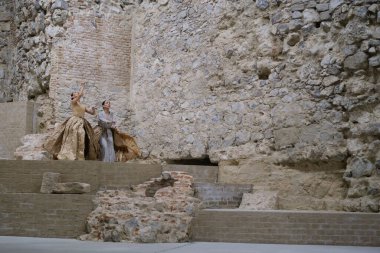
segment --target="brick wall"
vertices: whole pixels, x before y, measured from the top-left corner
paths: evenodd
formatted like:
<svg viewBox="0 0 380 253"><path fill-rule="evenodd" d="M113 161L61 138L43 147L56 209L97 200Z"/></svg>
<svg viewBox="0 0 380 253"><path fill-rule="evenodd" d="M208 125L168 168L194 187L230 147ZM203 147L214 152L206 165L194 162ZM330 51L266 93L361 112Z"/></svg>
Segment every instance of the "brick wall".
<svg viewBox="0 0 380 253"><path fill-rule="evenodd" d="M0 235L52 237L68 237L73 238L84 233L86 218L93 208L92 200L97 189L122 188L141 183L153 177L159 177L161 173L161 165L122 163L107 163L95 161L37 161L15 160L0 160ZM91 194L43 194L39 193L44 172L57 172L62 174L61 182L85 182L91 185Z"/></svg>
<svg viewBox="0 0 380 253"><path fill-rule="evenodd" d="M0 235L50 237L62 237L73 238L85 233L85 223L87 215L92 211L93 207L92 199L94 195L58 194L10 193L5 194L0 194L1 201L0 210Z"/></svg>
<svg viewBox="0 0 380 253"><path fill-rule="evenodd" d="M283 211L250 211L228 210L202 210L193 221L192 226L192 240L197 241L232 242L247 243L271 243L294 244L313 244L346 245L380 246L380 215L371 213L328 212Z"/></svg>
<svg viewBox="0 0 380 253"><path fill-rule="evenodd" d="M62 174L61 179L62 182L80 182L89 183L93 194L101 187L124 187L141 183L155 177L159 177L161 173L161 165L143 164L121 163L107 163L96 161L47 161L7 160L0 160L0 192L5 193L39 193L44 172L54 172Z"/></svg>
<svg viewBox="0 0 380 253"><path fill-rule="evenodd" d="M131 50L131 38L132 22L129 21L129 16L113 14L109 14L99 17L93 12L81 10L75 5L80 3L70 3L70 9L73 15L66 25L68 37L54 44L52 50L52 64L49 94L54 100L57 120L61 121L71 114L68 101L70 93L79 89L79 84L81 80L87 81L83 103L89 106L95 105L101 110L101 101L108 99L112 100L113 107L113 111L116 111L117 121L118 122L127 117L128 102L130 81L131 62L130 58Z"/></svg>
<svg viewBox="0 0 380 253"><path fill-rule="evenodd" d="M21 139L24 135L29 134L33 132L33 126L34 102L28 102L22 101L24 102L0 103L0 119L2 119L0 122L0 159L11 159L14 157L13 154L15 150L21 143Z"/></svg>
<svg viewBox="0 0 380 253"><path fill-rule="evenodd" d="M243 193L248 193L252 192L252 185L248 184L228 184L206 183L194 183L195 192L195 196L201 199L203 203L203 208L235 208L239 207L242 199Z"/></svg>

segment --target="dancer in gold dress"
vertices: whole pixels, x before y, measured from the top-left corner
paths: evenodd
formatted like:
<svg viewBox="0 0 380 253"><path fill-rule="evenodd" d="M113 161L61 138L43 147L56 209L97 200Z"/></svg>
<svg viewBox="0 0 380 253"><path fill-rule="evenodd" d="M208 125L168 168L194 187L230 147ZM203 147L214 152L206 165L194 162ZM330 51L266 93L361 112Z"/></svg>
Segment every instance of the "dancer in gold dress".
<svg viewBox="0 0 380 253"><path fill-rule="evenodd" d="M93 115L95 114L95 108L88 108L81 104L80 100L84 93L84 83L82 84L79 92L75 92L71 94L71 107L74 115L65 120L54 132L48 139L44 146L47 151L52 154L54 159L63 160L97 160L99 153L99 144L95 139L94 132L89 122L84 117L86 112Z"/></svg>

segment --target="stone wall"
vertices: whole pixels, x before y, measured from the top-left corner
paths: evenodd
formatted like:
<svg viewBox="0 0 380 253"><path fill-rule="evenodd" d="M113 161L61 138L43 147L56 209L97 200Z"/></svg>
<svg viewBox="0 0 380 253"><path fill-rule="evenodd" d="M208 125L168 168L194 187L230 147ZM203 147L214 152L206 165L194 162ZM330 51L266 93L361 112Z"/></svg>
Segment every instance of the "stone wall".
<svg viewBox="0 0 380 253"><path fill-rule="evenodd" d="M146 156L164 159L181 159L210 157L212 161L248 159L254 157L268 157L272 165L289 166L299 174L314 172L320 173L321 183L336 186L332 196L353 201L344 206L351 211L368 210L379 211L379 159L378 144L380 115L379 92L380 43L379 24L380 20L379 5L377 1L255 1L239 1L160 1L156 3L144 2L135 14L132 82L137 136ZM292 177L288 177L284 185L305 185ZM276 184L274 176L260 180ZM272 173L287 178L285 170ZM239 174L245 183L251 183L245 174ZM341 179L343 175L342 169L346 169L344 175L345 185ZM305 191L306 196L310 191L311 184ZM236 173L241 172L237 166Z"/></svg>
<svg viewBox="0 0 380 253"><path fill-rule="evenodd" d="M240 183L253 184L253 193L265 195L268 191L277 194L278 209L287 210L322 210L353 211L352 208L351 198L346 199L348 188L343 180L343 176L345 169L345 165L340 163L306 163L295 166L278 164L275 159L266 157L267 156L235 161L224 161L219 164L219 182L233 184ZM366 198L361 201L355 201L360 205L361 210L378 212L377 205L372 211L371 208L374 200ZM269 194L265 199L269 199Z"/></svg>
<svg viewBox="0 0 380 253"><path fill-rule="evenodd" d="M129 100L131 61L130 62L132 19L130 1L117 2L88 0L90 1L41 0L37 1L26 0L13 1L15 8L14 27L13 31L17 42L13 58L15 62L6 65L11 69L12 79L10 85L14 91L10 96L9 100L35 100L38 105L37 123L39 132L45 132L50 126L61 122L71 114L69 99L70 93L79 90L79 81L87 81L86 94L83 102L89 106L95 106L101 109L101 102L106 99L112 100L115 106L118 124L124 127L128 124L131 107ZM94 123L96 119L89 119Z"/></svg>
<svg viewBox="0 0 380 253"><path fill-rule="evenodd" d="M69 100L70 93L79 90L79 83L82 79L87 82L85 90L85 96L83 102L88 106L95 106L100 110L102 100L108 99L112 101L112 105L115 109L118 123L120 124L128 120L130 108L129 100L130 80L130 72L131 66L130 61L132 24L130 15L123 13L124 15L116 13L99 13L93 12L87 9L82 10L74 1L68 8L72 16L65 25L67 28L67 34L66 38L58 43L53 44L52 53L52 65L49 95L54 101L55 116L57 122L63 121L71 112Z"/></svg>
<svg viewBox="0 0 380 253"><path fill-rule="evenodd" d="M160 176L162 171L161 166L152 164L140 164L108 163L93 161L34 161L0 160L0 236L7 236L67 237L74 238L85 233L86 225L86 218L93 209L95 194L98 190L112 189L115 191L129 189L131 185L140 184L151 178ZM84 182L90 184L91 190L90 194L44 194L40 192L44 172L53 172L61 174L61 182Z"/></svg>
<svg viewBox="0 0 380 253"><path fill-rule="evenodd" d="M15 30L16 46L11 87L15 87L14 100L33 99L40 105L37 120L42 133L50 125L61 121L70 114L68 96L77 86L79 79L88 80L84 104L97 106L105 98L111 99L119 127L135 136L145 159L177 160L210 158L212 162L237 161L254 157L267 157L274 165L289 166L302 173L309 173L304 167L319 170L323 182L323 171L333 170L334 178L328 176L328 183L344 178L344 186L337 192L353 200L350 210L378 210L380 193L379 174L380 161L379 144L380 106L379 102L380 32L380 6L377 0L321 0L309 1L303 0L181 1L119 0L111 1L47 0L35 1L15 1Z"/></svg>
<svg viewBox="0 0 380 253"><path fill-rule="evenodd" d="M86 217L92 210L94 206L93 201L94 195L59 194L15 193L1 193L0 196L2 203L0 210L1 215L0 236L26 236L43 237L66 238L75 238L85 232Z"/></svg>
<svg viewBox="0 0 380 253"><path fill-rule="evenodd" d="M119 125L137 136L145 157L168 159L201 158L208 156L215 161L253 156L257 153L271 155L275 150L284 153L286 162L333 160L346 161L348 153L356 152L349 145L377 135L378 109L378 81L379 5L374 1L356 1L348 3L344 1L259 1L255 4L248 0L236 2L223 0L215 2L171 1L124 1L120 2L48 0L35 7L26 1L17 8L19 44L16 58L31 60L26 65L48 71L44 74L49 86L49 99L45 95L37 96L47 90L46 84L32 86L43 88L38 92L31 92L34 88L20 87L19 99L34 97L44 103L39 115L42 131L49 120L53 123L61 121L70 114L66 97L76 88L80 78L89 81L84 103L97 106L105 98L111 98ZM33 29L37 18L46 12L43 29L37 36ZM31 50L39 56L46 56L46 64L33 60ZM27 71L15 68L16 72L28 77ZM358 149L373 150L375 144ZM20 7L34 9L27 13ZM27 42L34 41L30 49ZM132 61L128 56L132 49Z"/></svg>
<svg viewBox="0 0 380 253"><path fill-rule="evenodd" d="M132 185L139 184L150 178L159 176L162 170L160 165L150 164L131 164L117 163L109 164L99 161L24 161L14 160L12 161L4 160L0 162L0 193L39 193L44 172L50 172L61 173L61 182L83 182L91 185L91 193L95 194L98 190L106 188L112 189L127 188Z"/></svg>
<svg viewBox="0 0 380 253"><path fill-rule="evenodd" d="M380 227L378 214L351 213L337 212L287 211L247 211L225 210L202 210L199 214L193 221L193 233L192 240L197 241L229 242L244 243L293 244L307 244L369 246L380 246L380 237L379 239Z"/></svg>
<svg viewBox="0 0 380 253"><path fill-rule="evenodd" d="M13 159L14 157L13 153L14 153L16 149L21 143L21 139L24 135L33 133L34 123L33 124L34 107L34 103L30 102L22 101L24 102L0 103L0 118L2 119L0 122L0 159Z"/></svg>
<svg viewBox="0 0 380 253"><path fill-rule="evenodd" d="M133 78L134 92L132 96L136 105L136 117L138 136L142 146L150 156L167 159L198 158L208 155L215 161L226 159L247 157L260 153L269 155L276 151L280 151L287 155L286 160L293 162L304 160L345 160L347 156L347 140L351 134L350 130L356 123L365 128L378 121L378 63L378 5L373 1L330 1L256 1L247 1L180 1L161 1L157 3L144 3L136 14L134 31ZM368 130L367 135L377 134ZM358 121L353 118L364 118Z"/></svg>
<svg viewBox="0 0 380 253"><path fill-rule="evenodd" d="M13 61L14 40L14 36L13 31L14 31L12 22L14 10L14 0L4 0L0 2L0 102L7 102L12 101L12 92L14 92L10 86L11 82L11 73Z"/></svg>

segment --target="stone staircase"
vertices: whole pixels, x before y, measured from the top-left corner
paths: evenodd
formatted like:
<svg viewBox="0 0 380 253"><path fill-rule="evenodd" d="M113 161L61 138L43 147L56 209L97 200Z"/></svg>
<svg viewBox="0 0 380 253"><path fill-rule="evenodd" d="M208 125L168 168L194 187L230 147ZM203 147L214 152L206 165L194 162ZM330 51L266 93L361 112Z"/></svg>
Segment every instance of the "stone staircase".
<svg viewBox="0 0 380 253"><path fill-rule="evenodd" d="M247 243L303 244L355 245L359 246L380 246L380 214L370 213L334 212L289 210L265 210L259 211L238 209L243 193L252 191L252 185L236 184L224 184L218 183L218 166L169 165L162 169L167 170L183 170L194 176L194 185L196 196L203 200L205 209L201 210L193 220L191 236L192 241Z"/></svg>
<svg viewBox="0 0 380 253"><path fill-rule="evenodd" d="M193 176L195 181L194 185L197 197L202 199L206 208L235 208L239 205L243 193L252 190L250 185L217 184L218 166L180 165L156 165L123 163L106 163L94 161L37 161L15 160L0 160L0 235L55 237L76 237L84 233L86 216L94 209L92 201L95 193L100 189L113 189L124 188L144 182L150 178L159 177L162 171L184 171ZM44 172L61 173L61 182L83 182L91 185L91 192L86 194L41 194L40 189Z"/></svg>
<svg viewBox="0 0 380 253"><path fill-rule="evenodd" d="M122 188L141 183L151 178L159 177L162 171L185 171L192 175L195 180L194 186L198 197L203 199L206 209L200 210L192 222L191 237L193 241L261 243L314 244L380 246L380 215L371 213L328 212L271 210L263 211L255 211L236 209L241 200L241 195L252 190L252 185L242 185L218 184L218 166L178 165L173 164L162 167L158 165L113 163L113 164L91 161L20 161L0 160L0 235L54 237L74 238L85 233L85 221L87 216L93 208L92 200L97 189ZM52 172L61 173L62 181L72 182L76 181L90 184L92 188L91 192L87 194L41 194L40 190L43 172Z"/></svg>
<svg viewBox="0 0 380 253"><path fill-rule="evenodd" d="M195 196L203 201L203 208L238 208L242 199L243 193L248 192L252 192L252 185L248 184L230 184L218 183L218 166L184 165L169 164L164 166L163 169L165 171L184 171L193 176L194 182Z"/></svg>
<svg viewBox="0 0 380 253"><path fill-rule="evenodd" d="M238 208L242 200L243 193L247 193L252 192L252 185L248 184L231 184L209 183L194 183L195 193L196 197L202 200L204 208Z"/></svg>
<svg viewBox="0 0 380 253"><path fill-rule="evenodd" d="M97 189L114 188L122 188L141 183L151 178L161 176L161 165L106 163L94 161L41 161L9 160L0 160L0 235L25 236L52 237L74 238L85 233L85 219L94 208L92 200ZM39 193L44 172L53 172L60 173L63 182L83 182L91 185L91 192L87 194L45 194Z"/></svg>

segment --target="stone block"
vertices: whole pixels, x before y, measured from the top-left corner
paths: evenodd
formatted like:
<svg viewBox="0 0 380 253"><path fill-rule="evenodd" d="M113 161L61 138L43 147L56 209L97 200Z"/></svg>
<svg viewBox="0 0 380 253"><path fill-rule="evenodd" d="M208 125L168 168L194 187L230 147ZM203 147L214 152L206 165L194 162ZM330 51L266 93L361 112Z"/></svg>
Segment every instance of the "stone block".
<svg viewBox="0 0 380 253"><path fill-rule="evenodd" d="M349 56L345 59L344 64L345 69L354 70L362 69L366 69L368 66L368 55L363 52L359 52L351 56Z"/></svg>
<svg viewBox="0 0 380 253"><path fill-rule="evenodd" d="M239 209L250 210L274 210L278 209L278 192L272 191L257 191L253 193L244 193L242 199Z"/></svg>
<svg viewBox="0 0 380 253"><path fill-rule="evenodd" d="M299 19L303 17L302 13L299 11L294 11L292 14L292 19Z"/></svg>
<svg viewBox="0 0 380 253"><path fill-rule="evenodd" d="M372 67L379 67L380 65L380 56L375 56L370 58L369 59L369 65Z"/></svg>
<svg viewBox="0 0 380 253"><path fill-rule="evenodd" d="M52 193L71 194L80 194L87 193L91 191L91 187L90 184L78 182L68 182L64 183L56 183L53 188L52 191Z"/></svg>
<svg viewBox="0 0 380 253"><path fill-rule="evenodd" d="M11 22L0 22L0 31L7 32L11 30L10 23Z"/></svg>
<svg viewBox="0 0 380 253"><path fill-rule="evenodd" d="M269 4L270 6L269 1L265 0L257 0L256 3L257 8L259 8L261 10L266 10L269 6Z"/></svg>
<svg viewBox="0 0 380 253"><path fill-rule="evenodd" d="M323 21L327 21L331 20L331 15L329 11L325 11L327 12L321 12L320 15L320 20Z"/></svg>
<svg viewBox="0 0 380 253"><path fill-rule="evenodd" d="M6 21L10 21L12 18L12 17L11 13L5 12L0 12L0 22Z"/></svg>
<svg viewBox="0 0 380 253"><path fill-rule="evenodd" d="M341 80L338 77L334 76L330 75L332 76L328 76L324 77L322 83L324 87L328 87L335 84L339 82Z"/></svg>
<svg viewBox="0 0 380 253"><path fill-rule="evenodd" d="M374 170L374 165L368 159L359 157L355 157L349 161L345 174L346 177L360 178L361 177L367 177L371 176Z"/></svg>
<svg viewBox="0 0 380 253"><path fill-rule="evenodd" d="M297 33L290 33L287 38L287 43L289 46L293 46L297 44L300 40L300 35Z"/></svg>
<svg viewBox="0 0 380 253"><path fill-rule="evenodd" d="M280 149L282 147L290 146L293 145L298 142L300 134L300 129L295 127L290 127L288 128L284 128L276 130L273 131L274 135L275 145L277 149Z"/></svg>
<svg viewBox="0 0 380 253"><path fill-rule="evenodd" d="M317 22L321 21L319 13L313 9L306 9L303 13L303 17L305 24Z"/></svg>
<svg viewBox="0 0 380 253"><path fill-rule="evenodd" d="M291 11L303 11L305 8L304 4L296 4L291 6Z"/></svg>
<svg viewBox="0 0 380 253"><path fill-rule="evenodd" d="M329 10L329 4L327 3L323 3L321 4L317 4L316 7L317 11L322 12Z"/></svg>
<svg viewBox="0 0 380 253"><path fill-rule="evenodd" d="M59 184L61 174L60 173L48 172L44 172L43 175L42 183L40 191L42 193L52 193L53 191L53 189L58 182Z"/></svg>
<svg viewBox="0 0 380 253"><path fill-rule="evenodd" d="M316 8L317 3L314 1L307 1L306 8Z"/></svg>
<svg viewBox="0 0 380 253"><path fill-rule="evenodd" d="M62 10L66 10L68 9L68 5L66 1L62 0L56 0L53 4L51 8L53 10L59 9Z"/></svg>
<svg viewBox="0 0 380 253"><path fill-rule="evenodd" d="M343 4L344 4L345 0L331 0L330 3L329 9L330 11L334 11L336 8Z"/></svg>

